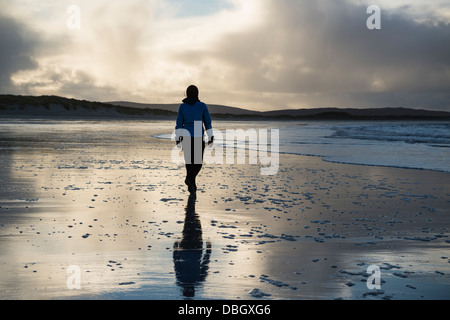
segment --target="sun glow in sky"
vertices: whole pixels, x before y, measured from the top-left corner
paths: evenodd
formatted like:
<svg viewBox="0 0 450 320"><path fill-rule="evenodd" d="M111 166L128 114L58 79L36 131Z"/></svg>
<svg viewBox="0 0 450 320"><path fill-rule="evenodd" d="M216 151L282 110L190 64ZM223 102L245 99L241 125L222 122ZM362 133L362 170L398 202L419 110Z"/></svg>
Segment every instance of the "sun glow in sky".
<svg viewBox="0 0 450 320"><path fill-rule="evenodd" d="M0 93L42 95L46 94L100 101L122 100L149 103L178 103L183 97L185 88L191 84L199 85L202 100L209 103L264 110L286 108L321 107L417 107L441 110L450 110L450 1L415 1L411 4L403 0L390 1L380 0L378 4L382 10L382 30L368 30L366 26L368 1L358 0L147 0L12 0L0 0L0 39L3 45L0 51ZM80 9L80 28L68 28L68 20L74 17L66 10L73 4Z"/></svg>

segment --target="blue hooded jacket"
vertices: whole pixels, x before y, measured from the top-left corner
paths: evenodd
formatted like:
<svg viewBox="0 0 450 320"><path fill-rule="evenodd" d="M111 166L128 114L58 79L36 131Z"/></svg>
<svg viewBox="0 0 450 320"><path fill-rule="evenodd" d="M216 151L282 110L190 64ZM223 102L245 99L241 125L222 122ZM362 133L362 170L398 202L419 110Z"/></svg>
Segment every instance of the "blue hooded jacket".
<svg viewBox="0 0 450 320"><path fill-rule="evenodd" d="M208 108L206 104L198 100L188 98L184 100L182 105L180 106L176 123L176 140L178 141L179 137L184 135L182 131L178 129L184 129L188 131L191 137L203 137L206 129L209 138L213 137L212 130L212 120ZM197 128L194 127L197 122Z"/></svg>

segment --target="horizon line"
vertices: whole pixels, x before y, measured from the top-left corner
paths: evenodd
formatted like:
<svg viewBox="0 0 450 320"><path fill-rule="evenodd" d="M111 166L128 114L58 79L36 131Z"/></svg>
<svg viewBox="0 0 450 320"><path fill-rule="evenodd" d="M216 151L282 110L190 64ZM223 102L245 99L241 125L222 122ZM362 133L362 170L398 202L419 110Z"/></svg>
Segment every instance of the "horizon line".
<svg viewBox="0 0 450 320"><path fill-rule="evenodd" d="M312 107L286 108L273 109L261 111L244 107L238 107L230 105L211 103L206 103L208 106L232 108L237 110L248 111L255 113L284 112L282 111L311 111L315 110L328 109L344 111L349 110L367 111L372 110L407 110L431 112L439 113L450 114L450 111L443 110L429 109L425 107L407 107L403 106L395 107L392 106L388 107L342 107L334 106ZM166 102L162 103L152 102L139 102L123 100L107 101L102 101L90 100L82 98L77 98L51 94L38 95L16 94L1 93L0 96L25 97L32 97L36 98L45 97L53 97L71 100L81 101L85 101L93 103L97 103L113 105L121 103L125 103L146 106L178 106L182 104L182 102L176 103L178 102L170 103Z"/></svg>

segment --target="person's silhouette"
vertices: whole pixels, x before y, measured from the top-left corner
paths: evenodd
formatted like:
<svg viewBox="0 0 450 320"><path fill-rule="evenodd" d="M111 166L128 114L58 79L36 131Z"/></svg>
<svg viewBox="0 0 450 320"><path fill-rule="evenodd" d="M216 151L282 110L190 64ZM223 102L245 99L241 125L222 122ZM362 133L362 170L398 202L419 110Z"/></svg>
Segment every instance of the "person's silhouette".
<svg viewBox="0 0 450 320"><path fill-rule="evenodd" d="M174 251L173 256L175 272L177 280L177 284L181 287L183 296L187 298L191 298L195 296L195 289L204 282L207 275L212 247L210 242L206 242L206 249L203 248L203 242L201 222L195 211L196 196L190 194L186 208L186 212L184 226L181 240L174 243Z"/></svg>
<svg viewBox="0 0 450 320"><path fill-rule="evenodd" d="M181 143L184 155L186 167L186 176L185 183L188 187L189 193L194 193L197 191L196 178L202 168L203 162L203 155L206 145L204 139L205 131L208 136L208 145L213 144L214 140L212 125L212 120L207 105L199 100L199 91L196 86L192 85L186 89L186 97L180 106L176 122L176 142L178 146ZM184 133L188 136L183 136Z"/></svg>

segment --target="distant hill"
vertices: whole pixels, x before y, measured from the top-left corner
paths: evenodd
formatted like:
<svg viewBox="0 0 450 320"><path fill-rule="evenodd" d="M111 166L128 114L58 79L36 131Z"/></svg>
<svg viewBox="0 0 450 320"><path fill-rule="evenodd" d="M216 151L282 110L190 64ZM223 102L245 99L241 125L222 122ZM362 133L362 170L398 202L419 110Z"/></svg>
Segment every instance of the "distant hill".
<svg viewBox="0 0 450 320"><path fill-rule="evenodd" d="M177 104L147 104L130 102L118 101L113 102L108 102L108 104L114 105L134 108L141 109L155 109L164 110L172 112L178 113L179 108L181 103ZM260 115L261 112L254 111L233 107L218 105L208 104L208 108L211 114L234 115Z"/></svg>
<svg viewBox="0 0 450 320"><path fill-rule="evenodd" d="M346 108L347 109L336 108L291 109L262 112L233 107L218 105L208 105L209 110L212 115L221 118L251 118L259 120L262 119L272 119L276 118L281 119L359 119L418 119L450 119L450 112L425 110L402 108L380 108L366 109ZM180 105L181 104L147 104L115 101L117 102L108 102L113 105L136 108L164 110L177 113Z"/></svg>
<svg viewBox="0 0 450 320"><path fill-rule="evenodd" d="M269 111L264 113L267 116L283 116L288 115L294 117L330 117L370 119L383 118L393 118L391 119L400 118L406 119L423 118L450 118L450 112L439 111L423 110L404 108L386 108L364 109L349 108L345 109L337 108L322 108L320 109L308 109L286 110Z"/></svg>
<svg viewBox="0 0 450 320"><path fill-rule="evenodd" d="M63 118L93 118L97 119L108 118L122 118L126 119L131 118L159 119L176 117L176 113L167 110L134 108L110 104L106 103L72 99L56 96L28 96L0 95L0 117L40 117Z"/></svg>
<svg viewBox="0 0 450 320"><path fill-rule="evenodd" d="M106 103L72 99L55 96L32 96L0 95L0 118L13 117L24 117L79 118L91 118L100 119L104 118L127 119L133 118L144 119L173 119L177 115L179 104L147 104L128 102L110 102ZM356 109L325 108L286 110L281 110L261 112L227 106L215 105L208 105L211 114L215 119L240 120L300 120L304 119L325 120L375 120L380 119L405 120L450 119L450 112L422 110L402 108Z"/></svg>

